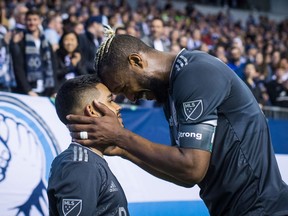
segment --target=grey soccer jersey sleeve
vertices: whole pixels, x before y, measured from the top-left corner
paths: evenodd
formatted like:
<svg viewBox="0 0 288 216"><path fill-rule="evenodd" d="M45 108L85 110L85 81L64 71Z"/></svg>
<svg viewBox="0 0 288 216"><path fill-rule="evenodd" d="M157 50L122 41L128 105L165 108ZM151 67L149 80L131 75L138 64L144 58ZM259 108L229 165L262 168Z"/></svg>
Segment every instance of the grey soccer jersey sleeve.
<svg viewBox="0 0 288 216"><path fill-rule="evenodd" d="M169 120L174 124L172 125L174 135L173 140L180 146L212 151L212 147L215 130L217 123L217 108L228 96L230 91L229 76L226 77L219 74L220 71L226 70L225 66L219 60L207 58L207 56L195 55L185 55L185 52L182 52L175 62L171 76L170 97L169 109L173 120ZM202 61L198 61L200 57Z"/></svg>

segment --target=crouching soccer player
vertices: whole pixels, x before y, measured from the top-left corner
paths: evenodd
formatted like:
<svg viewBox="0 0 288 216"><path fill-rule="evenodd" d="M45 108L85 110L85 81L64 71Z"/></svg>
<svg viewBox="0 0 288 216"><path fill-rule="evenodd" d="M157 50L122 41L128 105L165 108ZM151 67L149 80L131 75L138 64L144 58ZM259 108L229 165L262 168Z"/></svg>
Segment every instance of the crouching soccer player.
<svg viewBox="0 0 288 216"><path fill-rule="evenodd" d="M48 187L47 191L49 200L49 210L50 216L59 215L81 215L85 216L106 215L128 216L127 200L123 190L117 179L113 174L103 156L104 148L98 147L85 147L73 141L69 147L55 158L52 163L48 183ZM123 126L120 111L120 106L113 101L111 92L93 75L84 75L66 81L59 89L56 97L55 104L58 117L65 124L67 124L66 115L71 113L76 114L97 117L102 115L93 108L93 100L104 104L118 116L119 124ZM82 139L87 139L87 132L83 131L81 134Z"/></svg>

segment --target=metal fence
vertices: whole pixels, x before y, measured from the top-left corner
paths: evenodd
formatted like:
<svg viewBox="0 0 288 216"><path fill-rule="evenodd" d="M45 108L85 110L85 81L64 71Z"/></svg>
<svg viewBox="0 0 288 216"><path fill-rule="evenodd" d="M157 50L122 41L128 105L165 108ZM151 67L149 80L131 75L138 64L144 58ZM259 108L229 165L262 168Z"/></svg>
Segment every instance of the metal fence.
<svg viewBox="0 0 288 216"><path fill-rule="evenodd" d="M283 119L288 120L288 108L279 107L273 106L264 106L262 109L267 118L278 119Z"/></svg>

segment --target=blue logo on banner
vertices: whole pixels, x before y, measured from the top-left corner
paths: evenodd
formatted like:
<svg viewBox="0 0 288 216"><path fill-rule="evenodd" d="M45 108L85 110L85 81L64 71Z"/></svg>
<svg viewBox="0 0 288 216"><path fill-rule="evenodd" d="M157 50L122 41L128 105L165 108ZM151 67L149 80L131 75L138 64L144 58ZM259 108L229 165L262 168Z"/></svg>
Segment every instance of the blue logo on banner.
<svg viewBox="0 0 288 216"><path fill-rule="evenodd" d="M0 94L0 192L2 199L1 204L1 215L48 215L48 202L46 193L47 181L51 163L54 157L59 154L60 149L56 140L49 127L39 115L30 107L22 101L8 94Z"/></svg>

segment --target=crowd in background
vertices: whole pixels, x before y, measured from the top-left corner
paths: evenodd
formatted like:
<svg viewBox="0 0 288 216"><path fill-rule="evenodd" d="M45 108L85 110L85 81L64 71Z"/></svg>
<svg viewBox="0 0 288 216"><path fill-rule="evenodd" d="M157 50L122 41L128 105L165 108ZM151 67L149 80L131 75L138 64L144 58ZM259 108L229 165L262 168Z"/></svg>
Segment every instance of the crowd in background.
<svg viewBox="0 0 288 216"><path fill-rule="evenodd" d="M201 14L192 4L188 4L183 10L176 9L168 2L160 7L156 1L137 1L137 8L132 8L127 1L99 0L69 0L64 1L56 0L14 0L10 1L1 1L0 50L0 91L5 91L36 96L43 96L54 97L60 84L66 80L82 74L90 74L94 72L94 58L98 47L104 39L103 25L109 24L117 34L129 34L139 38L144 42L158 50L177 53L184 48L191 50L200 50L214 55L227 64L247 85L253 93L260 106L273 106L288 107L288 19L278 22L271 20L265 16L256 17L248 16L245 22L233 19L233 15L227 11L216 14ZM117 97L118 102L129 103L125 97ZM140 100L139 105L144 105ZM153 106L158 106L153 101Z"/></svg>

